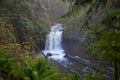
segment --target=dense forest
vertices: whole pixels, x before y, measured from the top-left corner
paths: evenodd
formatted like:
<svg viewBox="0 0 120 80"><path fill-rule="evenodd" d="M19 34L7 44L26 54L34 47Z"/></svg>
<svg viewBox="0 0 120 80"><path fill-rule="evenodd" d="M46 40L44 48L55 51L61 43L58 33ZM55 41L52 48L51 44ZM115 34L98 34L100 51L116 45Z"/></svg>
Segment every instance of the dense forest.
<svg viewBox="0 0 120 80"><path fill-rule="evenodd" d="M61 0L61 3L59 2L57 3L54 8L59 9L57 8L61 8L63 9L65 6L56 5L58 4L63 4L63 3L67 4L67 10L66 8L63 10L59 11L55 13L53 10L49 11L47 3L47 0L0 0L0 80L120 80L120 1L118 0ZM71 35L75 36L75 32L77 34L80 32L86 34L86 39L81 42L80 43L85 46L84 54L80 54L83 56L91 60L97 60L113 68L113 71L109 71L105 70L107 68L102 68L98 69L97 67L90 73L84 73L81 75L76 71L72 70L67 72L63 71L62 72L57 68L54 67L54 62L52 62L48 60L48 56L43 53L42 50L44 49L45 45L46 36L49 32L50 31L50 27L53 23L57 23L54 21L57 21L63 23L64 27L63 34L63 38L70 40L67 36ZM112 78L106 78L107 74L111 74ZM52 4L56 1L52 0L48 4ZM56 16L60 18L57 20ZM56 15L58 14L62 15L60 16ZM54 18L50 18L53 17L54 15ZM51 9L53 8L52 6ZM105 71L105 76L104 74Z"/></svg>
<svg viewBox="0 0 120 80"><path fill-rule="evenodd" d="M114 69L115 79L118 80L119 78L120 70L119 65L120 67L120 58L119 60L120 54L120 46L119 42L120 38L119 39L120 31L120 1L118 0L74 0L76 1L69 0L71 6L69 10L66 14L61 17L64 18L72 18L73 20L79 18L83 18L83 21L80 27L80 31L86 31L86 32L88 36L86 40L86 42L88 46L88 54L89 54L95 57L98 57L99 59L112 62L113 67L114 65ZM64 1L66 0L62 0Z"/></svg>

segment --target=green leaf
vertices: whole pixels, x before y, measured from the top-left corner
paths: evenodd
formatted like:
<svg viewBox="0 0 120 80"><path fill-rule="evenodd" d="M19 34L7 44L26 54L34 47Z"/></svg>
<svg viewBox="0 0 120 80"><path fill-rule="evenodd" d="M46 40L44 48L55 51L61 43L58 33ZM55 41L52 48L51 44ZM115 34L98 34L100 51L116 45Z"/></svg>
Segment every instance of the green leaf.
<svg viewBox="0 0 120 80"><path fill-rule="evenodd" d="M106 10L106 13L112 16L115 16L120 17L120 9L116 10L111 10L113 9L109 10Z"/></svg>

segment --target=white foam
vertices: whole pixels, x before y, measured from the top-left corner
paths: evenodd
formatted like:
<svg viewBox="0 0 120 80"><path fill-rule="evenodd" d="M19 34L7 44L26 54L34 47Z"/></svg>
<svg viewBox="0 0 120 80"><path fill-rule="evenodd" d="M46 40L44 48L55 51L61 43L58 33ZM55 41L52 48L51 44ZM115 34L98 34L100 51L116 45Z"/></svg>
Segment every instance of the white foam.
<svg viewBox="0 0 120 80"><path fill-rule="evenodd" d="M62 31L63 27L62 29L62 24L56 24L52 26L50 31L48 35L47 35L45 47L45 50L43 51L45 54L50 53L53 55L48 58L51 58L57 60L64 60L64 54L65 56L64 50L61 45L62 39Z"/></svg>

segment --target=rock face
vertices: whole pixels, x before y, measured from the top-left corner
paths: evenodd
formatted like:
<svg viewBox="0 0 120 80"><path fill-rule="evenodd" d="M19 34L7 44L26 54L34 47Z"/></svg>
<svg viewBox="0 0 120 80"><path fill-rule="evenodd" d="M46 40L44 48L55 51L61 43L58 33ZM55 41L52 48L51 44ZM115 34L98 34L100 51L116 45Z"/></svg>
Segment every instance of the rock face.
<svg viewBox="0 0 120 80"><path fill-rule="evenodd" d="M63 47L67 56L69 53L70 55L75 56L81 56L82 53L83 55L85 48L85 47L82 43L81 45L79 40L69 39L63 39Z"/></svg>

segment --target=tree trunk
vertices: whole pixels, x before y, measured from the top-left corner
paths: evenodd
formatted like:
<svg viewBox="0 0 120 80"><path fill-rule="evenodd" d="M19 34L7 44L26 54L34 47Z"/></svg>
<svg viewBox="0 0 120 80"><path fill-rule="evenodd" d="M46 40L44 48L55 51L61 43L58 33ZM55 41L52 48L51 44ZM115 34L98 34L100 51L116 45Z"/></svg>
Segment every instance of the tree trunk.
<svg viewBox="0 0 120 80"><path fill-rule="evenodd" d="M118 63L115 59L114 62L114 66L115 76L115 80L119 80L119 74L118 67Z"/></svg>

